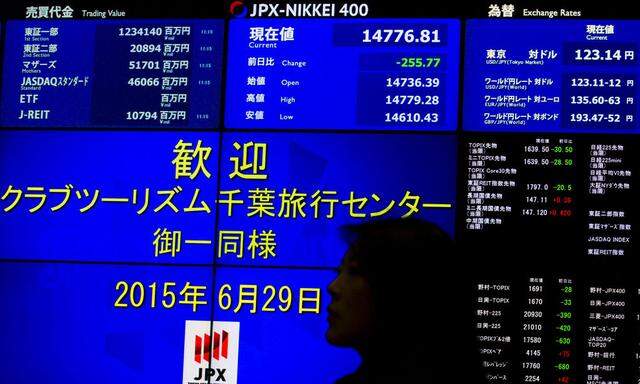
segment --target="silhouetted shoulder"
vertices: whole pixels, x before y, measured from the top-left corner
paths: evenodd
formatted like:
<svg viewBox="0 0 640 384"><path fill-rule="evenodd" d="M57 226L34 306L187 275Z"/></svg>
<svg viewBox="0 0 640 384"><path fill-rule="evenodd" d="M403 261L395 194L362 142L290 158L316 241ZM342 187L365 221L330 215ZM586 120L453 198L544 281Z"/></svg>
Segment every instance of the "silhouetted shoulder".
<svg viewBox="0 0 640 384"><path fill-rule="evenodd" d="M361 379L360 375L355 374L357 373L353 373L351 374L346 376L336 381L335 384L362 384L365 382Z"/></svg>

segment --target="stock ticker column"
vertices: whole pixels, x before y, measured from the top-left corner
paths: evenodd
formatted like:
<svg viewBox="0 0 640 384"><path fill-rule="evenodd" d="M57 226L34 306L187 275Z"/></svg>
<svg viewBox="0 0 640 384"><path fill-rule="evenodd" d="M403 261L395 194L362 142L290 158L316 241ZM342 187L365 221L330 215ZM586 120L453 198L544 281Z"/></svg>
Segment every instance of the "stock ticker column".
<svg viewBox="0 0 640 384"><path fill-rule="evenodd" d="M28 20L7 22L4 64L5 79L2 90L2 125L13 127L174 127L207 128L219 126L222 49L224 28L222 20L179 20L173 21L135 20L119 21L67 20L51 21Z"/></svg>
<svg viewBox="0 0 640 384"><path fill-rule="evenodd" d="M460 21L445 19L380 19L354 20L342 19L280 20L232 19L230 25L228 80L234 87L227 87L227 98L238 102L227 103L225 119L227 128L267 128L271 127L294 128L412 130L454 130L457 125L457 107Z"/></svg>
<svg viewBox="0 0 640 384"><path fill-rule="evenodd" d="M566 227L561 242L581 244L586 255L603 256L622 256L630 251L630 221L633 214L626 203L630 197L633 165L627 153L633 151L635 136L622 135L618 141L611 134L633 134L638 132L637 115L637 75L636 46L633 40L639 24L632 22L549 21L508 20L497 22L471 20L468 25L465 86L464 131L504 133L485 139L467 141L469 167L467 173L469 179L465 227L468 232L490 231L513 221L541 228L544 222L550 232ZM579 228L574 234L568 228Z"/></svg>
<svg viewBox="0 0 640 384"><path fill-rule="evenodd" d="M521 382L569 383L621 383L637 377L637 332L632 329L631 315L638 317L629 291L638 289L636 279L620 271L637 267L632 242L636 212L632 193L639 165L632 155L638 148L638 47L635 41L640 23L633 21L597 20L515 20L469 20L466 29L464 103L461 181L464 208L459 211L459 237L466 248L485 261L484 270L488 277L477 281L477 287L499 286L517 270L523 277L509 280L515 314L500 328L519 348L506 359L512 368L508 373ZM486 321L480 322L481 315L490 317L493 312L478 312L476 325L478 341L487 340ZM483 346L480 357L485 364L498 353ZM503 376L487 370L488 382L510 382Z"/></svg>

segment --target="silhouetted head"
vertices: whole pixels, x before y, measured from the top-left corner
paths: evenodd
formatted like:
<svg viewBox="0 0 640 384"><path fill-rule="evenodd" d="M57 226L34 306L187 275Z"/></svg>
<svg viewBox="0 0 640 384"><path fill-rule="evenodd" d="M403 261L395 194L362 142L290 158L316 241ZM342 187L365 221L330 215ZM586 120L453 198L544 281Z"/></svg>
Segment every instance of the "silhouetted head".
<svg viewBox="0 0 640 384"><path fill-rule="evenodd" d="M444 262L453 258L453 244L449 236L434 224L422 220L410 218L406 219L389 219L345 226L341 229L349 247L343 258L338 275L328 288L332 301L329 307L329 327L326 333L327 340L333 345L353 347L364 356L374 356L391 345L398 346L409 353L426 348L423 342L427 333L432 332L433 320L444 313L429 314L430 310L438 311L440 303L435 299L446 287L441 284L449 275L449 269Z"/></svg>

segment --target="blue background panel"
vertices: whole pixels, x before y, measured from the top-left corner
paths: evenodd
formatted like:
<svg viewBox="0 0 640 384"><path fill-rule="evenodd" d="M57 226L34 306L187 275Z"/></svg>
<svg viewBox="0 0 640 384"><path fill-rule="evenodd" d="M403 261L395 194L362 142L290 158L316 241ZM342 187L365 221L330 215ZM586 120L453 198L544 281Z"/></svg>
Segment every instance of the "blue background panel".
<svg viewBox="0 0 640 384"><path fill-rule="evenodd" d="M39 199L28 199L23 195L17 206L10 212L0 211L0 258L17 259L160 262L169 263L213 263L213 246L184 245L181 252L174 259L169 255L154 256L153 234L159 228L183 231L183 239L214 239L216 172L218 133L203 134L156 132L152 134L138 132L134 133L92 132L0 132L0 198L10 185L26 193L27 187L45 187L48 196L44 207L32 214L28 210L38 204ZM195 179L185 178L175 179L174 148L180 139L196 144L199 139L213 150L206 167L212 174L210 180L201 174ZM184 189L173 199L178 208L188 208L196 188L200 188L200 199L205 200L212 210L211 214L175 212L167 208L157 213L152 212L166 197L155 194L159 190L170 190L178 185ZM89 189L91 198L94 190L100 189L100 197L121 197L132 198L133 189L138 189L138 204L98 202L92 209L84 213L78 211L90 203L90 198L78 199L74 191ZM64 188L68 183L75 187L66 206L54 213L50 209L62 201L63 195L48 194L49 188ZM145 188L150 188L149 208L139 216L136 212L143 206ZM12 203L14 196L8 196L0 205L4 209Z"/></svg>
<svg viewBox="0 0 640 384"><path fill-rule="evenodd" d="M219 126L224 29L223 20L146 20L142 21L130 20L76 20L72 21L8 21L4 58L1 125L12 127L134 127L138 128L167 127L213 128ZM21 87L22 79L55 78L73 78L78 76L81 81L77 86L44 86L40 89L30 90ZM133 45L159 45L164 52L164 44L190 44L189 51L170 54L159 52L139 52ZM24 44L57 44L56 52L25 57ZM154 28L176 27L191 26L190 35L151 35L144 32ZM53 27L58 28L58 36L42 35L48 40L25 40L25 28L40 28L47 31ZM159 121L161 110L172 111L186 111L186 120ZM162 77L188 77L188 86L163 87ZM164 60L189 60L189 69L164 70ZM47 119L23 119L26 110L49 110ZM143 86L128 85L131 78L159 79L159 85ZM187 94L187 101L162 102L161 93ZM127 112L157 112L149 118L127 118ZM21 95L36 94L39 99L34 103L21 103ZM34 62L38 62L35 68L30 67ZM54 67L48 67L55 60Z"/></svg>
<svg viewBox="0 0 640 384"><path fill-rule="evenodd" d="M463 130L474 131L582 133L637 133L639 129L637 108L640 92L638 86L638 52L637 36L640 29L640 23L632 21L590 20L469 20L466 25ZM484 115L497 113L533 114L538 113L558 114L560 118L550 121L527 120L522 124L495 124ZM500 78L517 78L521 80L551 79L553 83L548 85L525 84L528 89L487 89L486 79L494 80ZM619 49L623 55L623 60L576 60L576 50L584 51L598 49L603 57L608 49L613 52ZM486 97L508 96L531 97L531 101L521 105L509 107L486 104ZM619 96L622 102L618 105L604 104L582 104L572 103L572 96L603 97ZM598 122L572 120L571 115L591 114L621 114L621 122L610 121L606 118ZM531 51L537 51L540 55L543 50L556 52L557 58L545 58L543 64L527 64ZM587 79L590 83L602 79L606 86L594 87L571 86L573 79ZM610 34L595 34L586 32L589 25L612 26L614 32ZM490 64L486 54L488 50L506 50L506 58ZM559 102L532 102L536 95L551 98L559 97ZM636 52L633 59L624 60L624 51ZM622 87L612 87L611 79L619 79ZM509 64L507 60L521 60L521 64ZM631 104L626 103L627 97L632 97L636 100ZM627 115L632 116L633 121L626 121ZM607 40L594 40L604 36ZM633 85L629 86L627 81L632 81ZM533 60L541 61L539 56Z"/></svg>
<svg viewBox="0 0 640 384"><path fill-rule="evenodd" d="M421 203L455 203L456 140L454 136L399 135L313 134L265 134L234 133L223 135L222 171L220 191L241 190L236 197L245 204L235 206L230 217L224 204L219 206L219 230L241 230L245 232L245 249L248 243L247 234L253 231L272 230L276 233L276 256L265 259L258 257L253 259L245 253L243 258L227 254L217 259L219 263L246 265L325 266L336 268L345 250L345 245L339 234L339 227L344 224L361 222L372 219L368 214L366 218L350 218L348 205L335 204L335 218L327 219L328 205L321 205L320 218L314 218L311 195L317 190L338 192L337 196L325 196L347 201L352 190L356 196L370 199L362 211L370 213L382 210L394 199L396 204L385 217L398 217L408 212L407 208L398 206L406 191L421 196ZM228 178L234 169L231 157L242 157L242 149L234 151L233 143L267 143L267 151L266 180L245 180L238 177ZM251 203L249 191L257 188L275 190L275 217L247 217ZM278 217L281 205L279 195L285 187L289 193L296 187L298 192L307 193L305 211L308 216L293 218ZM454 208L421 208L418 216L436 223L453 236ZM377 203L371 198L374 193L381 199Z"/></svg>
<svg viewBox="0 0 640 384"><path fill-rule="evenodd" d="M276 19L263 20L233 19L230 23L225 124L227 128L275 128L358 129L454 131L457 127L460 27L459 21L451 19L347 20L314 19L310 20ZM403 37L397 42L379 43L374 39L368 43L363 43L365 30L373 31L387 29L412 30L417 40L422 30L439 30L439 43L425 43L409 38L410 43ZM277 41L275 47L254 46L257 44L270 44L271 40L252 40L251 28L275 29L294 28L293 41ZM387 87L387 79L398 77L420 78L437 77L441 86L432 88ZM439 113L438 121L416 123L391 121L385 123L386 113ZM421 104L386 105L386 95L437 95L441 99L437 105L429 105L427 99L422 99ZM402 58L418 58L439 57L441 61L439 67L401 68ZM274 59L274 66L248 66L251 58ZM264 111L264 120L247 120L246 111ZM265 94L264 103L247 101L247 94ZM266 85L248 85L248 78L265 77ZM305 62L303 67L293 66L284 62Z"/></svg>
<svg viewBox="0 0 640 384"><path fill-rule="evenodd" d="M139 281L146 285L153 283L176 282L179 286L188 281L193 284L206 285L210 291L211 267L148 267L27 263L13 263L1 262L0 267L0 298L6 315L0 321L0 367L3 372L3 382L24 383L45 378L52 383L118 383L163 382L177 383L181 382L185 327L186 320L209 320L211 315L210 300L193 312L190 306L177 304L173 309L149 308L149 288L142 308L113 308L119 293L115 289L117 282L123 280L131 283Z"/></svg>

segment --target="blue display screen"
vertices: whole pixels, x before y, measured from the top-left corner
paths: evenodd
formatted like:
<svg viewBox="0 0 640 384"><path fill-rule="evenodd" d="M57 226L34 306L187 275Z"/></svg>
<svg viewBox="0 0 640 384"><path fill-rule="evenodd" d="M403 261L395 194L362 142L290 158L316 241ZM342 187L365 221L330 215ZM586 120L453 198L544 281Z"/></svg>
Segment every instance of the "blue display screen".
<svg viewBox="0 0 640 384"><path fill-rule="evenodd" d="M305 20L265 20L235 19L229 23L229 49L227 75L227 99L238 101L226 104L225 121L228 128L365 129L437 131L455 131L457 124L457 115L460 25L457 20L440 19L382 20L315 20L311 23Z"/></svg>
<svg viewBox="0 0 640 384"><path fill-rule="evenodd" d="M13 127L183 127L197 128L217 127L219 123L224 26L221 20L165 20L124 21L109 20L105 21L11 21L7 24L2 95L2 125Z"/></svg>
<svg viewBox="0 0 640 384"><path fill-rule="evenodd" d="M582 133L635 133L638 129L636 100L638 95L637 64L638 47L636 38L640 25L634 21L541 20L469 20L466 27L467 37L465 43L464 130L473 131Z"/></svg>
<svg viewBox="0 0 640 384"><path fill-rule="evenodd" d="M355 369L359 360L355 352L330 346L323 337L327 327L328 288L347 249L339 226L366 221L380 215L388 217L415 216L432 220L452 234L454 225L456 145L455 136L331 134L233 133L219 139L219 133L127 132L8 132L0 134L3 216L0 224L3 291L7 307L19 312L20 321L11 320L0 331L4 340L17 343L26 351L32 343L45 342L42 353L58 355L42 364L35 372L61 381L69 373L55 368L68 358L84 366L77 374L89 374L95 369L105 370L97 382L127 381L170 377L178 380L183 371L182 363L186 321L239 322L238 381L253 382L288 355L296 367L277 374L283 382L327 383ZM176 177L175 150L181 141L213 147L201 173L194 178ZM263 179L246 179L251 172L238 172L245 149L265 149ZM258 207L252 197L264 190L273 190L274 201L272 213L250 214ZM201 304L186 304L186 284L202 287ZM41 340L39 334L26 331L40 322L49 325L48 336ZM170 249L157 231L180 232ZM273 248L250 245L255 241L261 245L265 231L273 234ZM1 352L8 364L17 364L13 347ZM302 196L300 205L288 206L286 193ZM242 303L249 291L257 293L256 304ZM307 372L318 369L319 362L328 366L310 379ZM428 203L446 204L447 208L425 208ZM210 211L189 212L189 207L202 209L205 203ZM28 295L9 296L24 289L28 285ZM25 241L24 233L30 233L36 241ZM313 360L302 352L313 349ZM237 191L230 200L225 191ZM209 244L189 243L195 239Z"/></svg>
<svg viewBox="0 0 640 384"><path fill-rule="evenodd" d="M228 2L223 15L208 4L185 1L168 8L147 4L135 12L128 6L89 10L73 4L26 6L24 17L0 15L0 303L0 382L241 384L504 383L640 383L640 292L637 280L638 211L635 195L639 172L639 20L599 19L579 9L522 8L512 4L491 4L480 14L462 17L463 9L418 11L391 3L376 10L372 4Z"/></svg>

